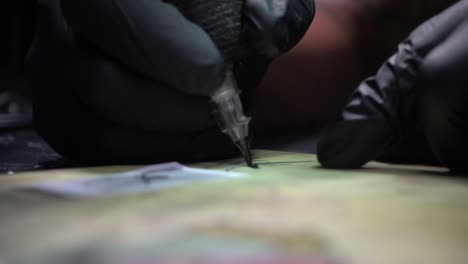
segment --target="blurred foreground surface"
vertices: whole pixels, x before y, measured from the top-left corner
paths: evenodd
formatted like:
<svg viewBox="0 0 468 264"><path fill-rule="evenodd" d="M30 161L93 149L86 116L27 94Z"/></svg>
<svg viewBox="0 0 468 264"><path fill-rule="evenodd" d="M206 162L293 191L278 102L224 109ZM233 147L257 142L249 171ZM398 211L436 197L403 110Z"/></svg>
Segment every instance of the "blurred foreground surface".
<svg viewBox="0 0 468 264"><path fill-rule="evenodd" d="M34 172L0 176L0 263L268 263L370 263L466 263L468 243L468 181L450 174L440 168L388 166L384 164L369 164L366 169L357 171L336 171L319 169L315 155L267 151L256 151L255 155L261 169L256 170L245 167L240 159L214 163L190 164L195 167L222 169L248 173L248 177L232 180L191 185L159 192L90 200L66 200L41 194L13 191L17 185L54 180L90 177L101 174L128 170L136 167L87 168Z"/></svg>

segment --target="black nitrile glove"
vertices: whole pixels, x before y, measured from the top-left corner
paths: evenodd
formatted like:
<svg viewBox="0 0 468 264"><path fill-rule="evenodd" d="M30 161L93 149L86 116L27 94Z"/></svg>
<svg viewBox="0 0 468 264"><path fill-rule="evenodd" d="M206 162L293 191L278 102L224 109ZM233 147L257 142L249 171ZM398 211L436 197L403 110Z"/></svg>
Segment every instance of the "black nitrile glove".
<svg viewBox="0 0 468 264"><path fill-rule="evenodd" d="M73 160L90 163L142 163L169 160L191 161L218 158L235 153L235 148L217 128L211 114L209 96L223 81L226 68L224 53L210 35L198 24L192 21L169 1L153 0L38 0L38 22L36 38L27 60L33 81L35 123L39 132L58 152ZM239 76L241 89L249 89L248 85L256 85L271 59L299 41L311 22L314 12L312 0L266 1L245 0L242 31L244 36L241 44L245 46L246 52L233 69ZM269 57L259 51L255 43L261 41L272 49L278 47L279 52ZM265 36L278 36L273 39Z"/></svg>
<svg viewBox="0 0 468 264"><path fill-rule="evenodd" d="M463 0L418 27L399 47L398 52L383 65L375 76L364 81L357 89L341 113L338 122L332 126L321 140L318 147L318 157L323 167L332 168L359 168L367 162L375 159L393 162L430 163L436 162L456 170L464 170L468 161L468 0Z"/></svg>

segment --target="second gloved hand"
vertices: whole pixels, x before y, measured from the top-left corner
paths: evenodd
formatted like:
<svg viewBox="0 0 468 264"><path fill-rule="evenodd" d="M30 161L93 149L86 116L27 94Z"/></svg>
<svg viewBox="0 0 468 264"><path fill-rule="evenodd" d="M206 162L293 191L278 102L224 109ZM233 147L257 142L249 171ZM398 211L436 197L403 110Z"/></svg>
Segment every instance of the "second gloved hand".
<svg viewBox="0 0 468 264"><path fill-rule="evenodd" d="M398 52L383 65L375 76L364 81L353 94L341 113L337 122L332 125L320 142L318 148L318 157L321 164L329 168L359 168L368 161L388 156L390 150L397 148L392 159L401 162L426 162L432 158L437 162L453 169L464 167L466 154L462 149L466 149L466 129L468 121L468 112L465 105L468 97L467 75L468 59L468 0L463 0L418 27L398 48ZM414 158L421 155L421 159Z"/></svg>

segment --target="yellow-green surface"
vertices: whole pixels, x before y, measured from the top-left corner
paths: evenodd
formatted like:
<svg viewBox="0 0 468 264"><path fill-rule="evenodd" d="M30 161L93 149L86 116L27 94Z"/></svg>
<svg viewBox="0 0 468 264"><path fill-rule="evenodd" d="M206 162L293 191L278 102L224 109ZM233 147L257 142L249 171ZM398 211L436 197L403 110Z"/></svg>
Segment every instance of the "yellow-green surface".
<svg viewBox="0 0 468 264"><path fill-rule="evenodd" d="M240 166L241 160L198 164L191 166L246 172L250 176L239 179L191 185L158 192L89 200L73 201L50 197L40 194L13 191L14 187L22 184L57 179L89 177L105 173L126 170L132 167L61 170L0 176L0 263L71 263L71 259L83 263L145 263L185 256L184 260L211 257L214 263L237 257L259 260L267 257L285 262L290 257L300 258L305 263L360 263L364 264L387 263L391 264L420 263L468 263L468 183L460 178L447 175L440 169L375 165L356 171L337 171L320 169L314 155L263 151L256 151L256 157L262 165L256 170Z"/></svg>

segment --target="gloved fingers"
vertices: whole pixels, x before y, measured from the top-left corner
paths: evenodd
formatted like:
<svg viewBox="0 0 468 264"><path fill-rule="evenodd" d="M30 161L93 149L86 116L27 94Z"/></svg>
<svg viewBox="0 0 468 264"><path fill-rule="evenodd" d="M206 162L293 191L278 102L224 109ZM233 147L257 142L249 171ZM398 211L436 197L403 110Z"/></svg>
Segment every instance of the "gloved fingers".
<svg viewBox="0 0 468 264"><path fill-rule="evenodd" d="M461 82L467 83L468 77L468 10L467 8L465 19L458 24L451 33L447 36L445 40L432 50L423 60L420 70L421 79L426 83L444 90L448 92L451 86L459 87Z"/></svg>
<svg viewBox="0 0 468 264"><path fill-rule="evenodd" d="M408 39L411 41L419 56L424 57L428 53L454 31L459 24L463 22L468 14L468 0L462 0L422 24L411 33Z"/></svg>
<svg viewBox="0 0 468 264"><path fill-rule="evenodd" d="M66 87L74 92L85 105L104 118L110 120L119 125L139 130L156 131L163 133L189 133L202 130L214 125L211 115L208 97L188 94L133 73L108 60L97 54L88 55L83 52L79 57L79 61L74 62L69 68L63 70L61 75L66 77Z"/></svg>
<svg viewBox="0 0 468 264"><path fill-rule="evenodd" d="M272 59L287 51L297 44L303 36L309 27L315 15L315 6L313 0L245 0L245 6L246 28L249 45L259 54L268 58Z"/></svg>
<svg viewBox="0 0 468 264"><path fill-rule="evenodd" d="M444 59L454 65L460 63L452 63L458 61L463 62L465 57L466 49L463 50L465 32L455 34L454 31L460 31L468 13L468 0L463 0L425 23L412 33L410 37L400 45L397 52L381 66L376 75L360 84L343 110L340 117L344 120L351 120L371 118L380 118L389 122L395 133L401 133L402 124L413 109L413 101L416 91L415 87L424 73L430 70L434 72L434 66ZM447 63L442 67L438 67L438 71L447 70L456 70ZM446 40L450 35L457 35L451 40ZM443 46L452 45L448 49Z"/></svg>
<svg viewBox="0 0 468 264"><path fill-rule="evenodd" d="M361 83L351 96L348 102L342 110L339 115L337 123L332 125L321 139L318 146L318 159L322 166L327 168L342 169L346 169L359 168L369 161L376 158L390 145L394 142L397 136L395 121L398 111L395 111L398 96L399 90L396 86L397 63L398 53L389 59L379 70L376 76L367 79Z"/></svg>
<svg viewBox="0 0 468 264"><path fill-rule="evenodd" d="M391 146L399 141L406 133L408 118L415 109L414 101L418 94L418 90L427 88L416 86L424 75L435 77L445 75L441 72L457 73L461 69L467 69L464 64L467 50L463 48L467 34L463 25L468 13L468 0L463 0L422 25L411 34L409 38L400 45L397 53L384 63L375 76L364 81L356 90L340 115L340 122L334 125L321 141L318 151L319 159L323 166L335 168L349 168L358 167L370 160L377 158Z"/></svg>
<svg viewBox="0 0 468 264"><path fill-rule="evenodd" d="M434 49L440 50L438 47L465 20L468 13L468 0L462 0L445 11L424 23L414 31L407 40L400 44L397 52L382 65L375 76L363 82L356 90L353 94L350 101L344 109L342 113L342 118L346 120L368 118L381 118L393 123L393 127L399 126L403 115L411 108L411 97L414 92L415 85L419 80L424 64L435 64L433 63L427 63L433 60L425 57Z"/></svg>
<svg viewBox="0 0 468 264"><path fill-rule="evenodd" d="M186 19L175 7L160 0L145 1L147 0L61 0L65 18L76 33L90 42L104 52L135 72L185 92L205 95L211 93L222 81L224 77L224 62L222 56L210 37L200 27Z"/></svg>
<svg viewBox="0 0 468 264"><path fill-rule="evenodd" d="M468 132L468 108L467 104L468 94L468 16L463 22L459 24L451 34L439 45L428 54L422 64L421 69L421 84L418 90L418 100L417 109L421 119L425 135L431 147L432 151L441 163L453 170L462 171L467 171L466 166L468 160L466 150L468 146L467 134Z"/></svg>

